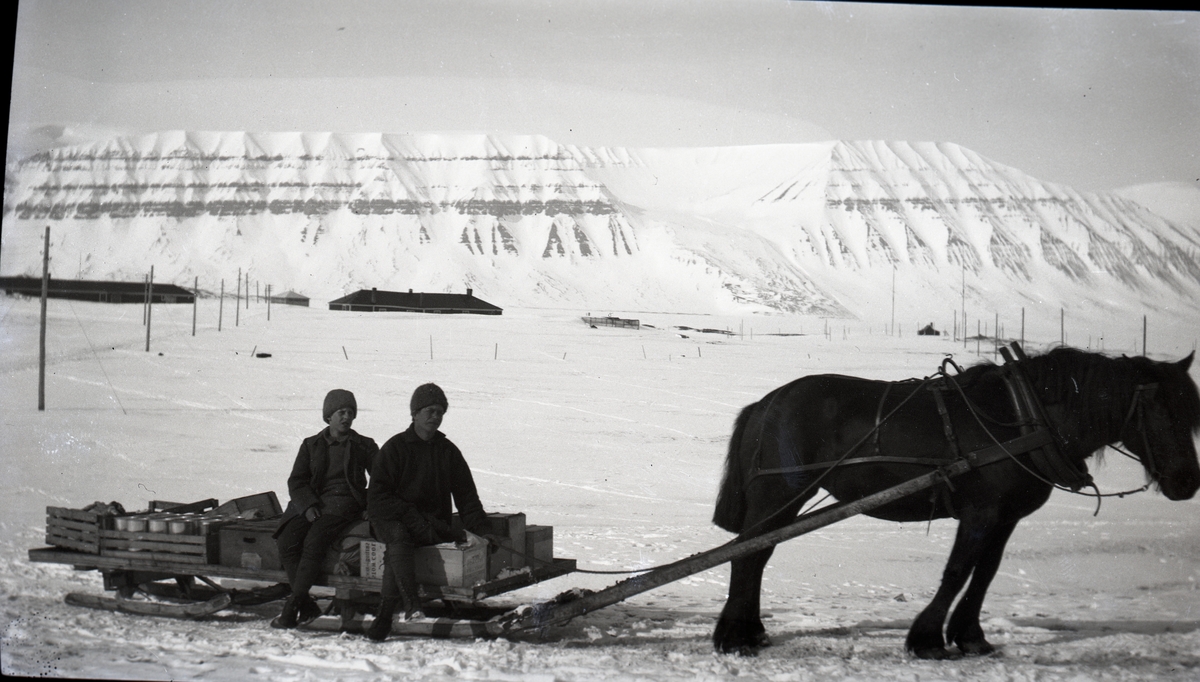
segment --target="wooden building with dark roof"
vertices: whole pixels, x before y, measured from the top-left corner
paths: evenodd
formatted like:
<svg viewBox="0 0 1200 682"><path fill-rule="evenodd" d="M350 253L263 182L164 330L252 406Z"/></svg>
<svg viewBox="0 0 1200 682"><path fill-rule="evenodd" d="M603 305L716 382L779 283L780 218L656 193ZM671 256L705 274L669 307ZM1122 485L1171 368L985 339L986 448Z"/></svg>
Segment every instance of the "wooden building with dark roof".
<svg viewBox="0 0 1200 682"><path fill-rule="evenodd" d="M475 297L472 289L467 289L465 294L414 292L410 289L407 293L380 290L373 288L361 290L330 302L330 310L341 310L375 312L414 312L444 314L468 314L501 315L503 309Z"/></svg>
<svg viewBox="0 0 1200 682"><path fill-rule="evenodd" d="M115 303L146 303L146 282L132 282L58 279L50 277L47 297L87 301ZM153 283L151 303L194 303L194 292L170 283ZM0 288L10 295L16 294L40 298L42 291L42 279L31 277L0 277Z"/></svg>
<svg viewBox="0 0 1200 682"><path fill-rule="evenodd" d="M307 307L310 305L310 298L291 290L281 294L272 294L269 298L270 302L278 304L291 305Z"/></svg>

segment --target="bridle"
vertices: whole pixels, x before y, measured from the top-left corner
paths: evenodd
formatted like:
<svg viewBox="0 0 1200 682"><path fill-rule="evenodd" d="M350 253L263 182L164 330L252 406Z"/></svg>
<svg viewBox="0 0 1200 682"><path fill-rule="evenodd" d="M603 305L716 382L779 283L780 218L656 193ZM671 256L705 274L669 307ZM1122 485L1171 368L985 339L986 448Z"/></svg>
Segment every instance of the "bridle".
<svg viewBox="0 0 1200 682"><path fill-rule="evenodd" d="M1136 427L1142 440L1143 454L1139 456L1114 447L1124 454L1140 462L1154 482L1159 480L1159 473L1154 462L1145 424L1144 407L1144 400L1153 399L1159 385L1156 381L1155 383L1136 385L1131 402L1120 429L1120 434L1124 432L1136 415Z"/></svg>

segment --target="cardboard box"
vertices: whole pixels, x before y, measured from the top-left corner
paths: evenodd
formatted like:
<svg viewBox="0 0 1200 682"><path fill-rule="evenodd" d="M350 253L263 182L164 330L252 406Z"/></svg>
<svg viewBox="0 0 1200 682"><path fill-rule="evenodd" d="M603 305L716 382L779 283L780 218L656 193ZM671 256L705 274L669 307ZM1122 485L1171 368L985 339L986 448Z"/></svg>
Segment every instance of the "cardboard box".
<svg viewBox="0 0 1200 682"><path fill-rule="evenodd" d="M259 521L245 521L233 523L219 528L219 565L256 570L282 570L277 546L273 535L279 523L278 518Z"/></svg>
<svg viewBox="0 0 1200 682"><path fill-rule="evenodd" d="M360 542L360 576L366 578L381 579L383 575L383 563L386 544L376 541L364 540Z"/></svg>
<svg viewBox="0 0 1200 682"><path fill-rule="evenodd" d="M498 548L489 554L487 574L489 579L497 577L502 571L519 569L525 566L525 558L517 552L523 552L526 544L526 518L524 513L507 514L503 513L492 513L487 515L487 527L484 532L508 539ZM456 531L463 528L459 514L452 516L452 526Z"/></svg>
<svg viewBox="0 0 1200 682"><path fill-rule="evenodd" d="M530 525L525 528L525 555L533 559L530 563L534 569L546 568L553 560L553 526Z"/></svg>
<svg viewBox="0 0 1200 682"><path fill-rule="evenodd" d="M467 548L459 548L451 542L437 545L417 548L415 555L415 569L418 583L435 586L470 587L487 580L487 546L479 545ZM360 544L360 575L367 578L383 578L385 545L381 542L364 540Z"/></svg>

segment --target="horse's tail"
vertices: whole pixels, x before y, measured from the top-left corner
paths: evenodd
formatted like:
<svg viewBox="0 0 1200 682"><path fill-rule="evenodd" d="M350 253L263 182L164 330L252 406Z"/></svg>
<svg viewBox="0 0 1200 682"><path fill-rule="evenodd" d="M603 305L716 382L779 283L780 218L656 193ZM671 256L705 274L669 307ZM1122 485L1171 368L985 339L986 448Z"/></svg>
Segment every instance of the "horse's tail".
<svg viewBox="0 0 1200 682"><path fill-rule="evenodd" d="M744 408L736 419L735 426L729 444L724 473L717 497L713 518L713 523L724 530L736 533L741 532L747 508L745 493L745 483L744 468L739 456L742 441L746 427L750 420L752 412L759 404L755 403Z"/></svg>

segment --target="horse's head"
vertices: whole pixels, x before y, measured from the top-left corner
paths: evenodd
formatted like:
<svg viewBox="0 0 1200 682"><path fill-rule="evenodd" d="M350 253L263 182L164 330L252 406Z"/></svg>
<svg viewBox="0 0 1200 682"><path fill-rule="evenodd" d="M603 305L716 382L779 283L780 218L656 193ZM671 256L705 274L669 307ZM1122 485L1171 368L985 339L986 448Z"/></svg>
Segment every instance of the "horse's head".
<svg viewBox="0 0 1200 682"><path fill-rule="evenodd" d="M1195 352L1177 363L1139 360L1139 373L1143 382L1134 387L1128 410L1121 428L1120 438L1126 447L1140 459L1149 477L1169 500L1189 500L1200 487L1200 470L1194 438L1200 430L1200 393L1188 373Z"/></svg>

